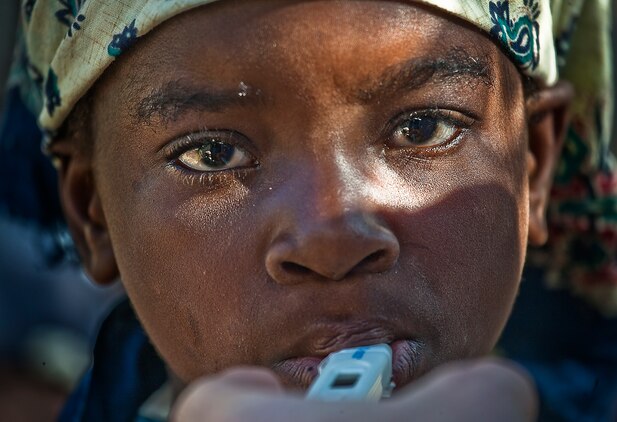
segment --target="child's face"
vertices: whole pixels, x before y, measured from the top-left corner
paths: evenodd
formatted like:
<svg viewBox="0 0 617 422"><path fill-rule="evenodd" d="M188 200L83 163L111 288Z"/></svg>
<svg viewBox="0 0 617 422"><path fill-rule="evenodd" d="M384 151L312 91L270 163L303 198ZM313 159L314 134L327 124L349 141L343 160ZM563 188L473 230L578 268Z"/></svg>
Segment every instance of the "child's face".
<svg viewBox="0 0 617 422"><path fill-rule="evenodd" d="M442 362L484 354L493 347L511 309L520 278L529 227L529 199L527 129L522 85L516 68L484 34L429 9L397 1L310 2L228 1L190 11L169 21L142 40L109 71L94 92L93 131L96 199L89 212L105 223L124 286L148 334L171 369L185 382L232 365L253 364L274 368L288 385L307 386L318 359L342 347L394 342L395 376L400 386Z"/></svg>

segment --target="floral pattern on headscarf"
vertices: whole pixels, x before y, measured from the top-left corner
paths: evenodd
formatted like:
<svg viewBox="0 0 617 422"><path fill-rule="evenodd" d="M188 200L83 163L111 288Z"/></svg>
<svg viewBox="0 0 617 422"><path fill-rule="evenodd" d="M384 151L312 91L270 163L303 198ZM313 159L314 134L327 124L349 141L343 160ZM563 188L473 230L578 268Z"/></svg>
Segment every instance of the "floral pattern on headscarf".
<svg viewBox="0 0 617 422"><path fill-rule="evenodd" d="M540 56L540 36L539 38L540 27L538 20L540 13L539 3L534 0L525 0L523 3L529 8L526 14L520 16L515 20L510 17L510 6L508 1L489 2L489 9L492 21L494 25L490 33L497 39L510 51L513 58L522 68L535 70L539 64Z"/></svg>

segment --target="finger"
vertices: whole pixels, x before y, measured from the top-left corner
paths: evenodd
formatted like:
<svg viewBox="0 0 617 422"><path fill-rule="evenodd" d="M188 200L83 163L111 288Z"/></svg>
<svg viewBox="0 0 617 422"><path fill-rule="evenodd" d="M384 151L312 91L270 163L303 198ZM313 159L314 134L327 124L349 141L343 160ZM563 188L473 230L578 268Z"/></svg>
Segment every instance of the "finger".
<svg viewBox="0 0 617 422"><path fill-rule="evenodd" d="M212 421L223 420L238 410L238 405L246 403L257 397L276 396L283 393L283 388L273 372L262 368L241 367L227 370L215 376L203 378L194 382L182 392L174 405L170 420L182 422L210 420Z"/></svg>
<svg viewBox="0 0 617 422"><path fill-rule="evenodd" d="M496 359L484 359L473 362L466 362L447 365L430 374L411 388L398 394L393 404L402 412L413 408L415 413L422 421L462 421L485 420L516 421L534 421L537 414L537 396L531 379L521 368L509 362Z"/></svg>
<svg viewBox="0 0 617 422"><path fill-rule="evenodd" d="M369 421L373 422L382 420L382 413L379 406L372 403L331 403L316 401L307 401L302 397L292 394L285 394L277 378L269 371L257 368L238 368L225 371L216 376L197 381L184 391L174 406L170 420L174 422L217 422L228 421L265 422L332 422L350 421L357 422Z"/></svg>
<svg viewBox="0 0 617 422"><path fill-rule="evenodd" d="M267 369L258 367L238 367L223 371L219 376L219 380L231 387L238 388L243 388L266 393L283 393L284 389L278 377L271 371Z"/></svg>

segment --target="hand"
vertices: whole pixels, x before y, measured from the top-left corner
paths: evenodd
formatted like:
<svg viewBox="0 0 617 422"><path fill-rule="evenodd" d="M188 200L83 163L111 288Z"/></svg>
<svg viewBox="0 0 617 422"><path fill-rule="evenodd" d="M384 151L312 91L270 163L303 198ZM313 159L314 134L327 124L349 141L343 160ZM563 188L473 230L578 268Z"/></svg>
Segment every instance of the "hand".
<svg viewBox="0 0 617 422"><path fill-rule="evenodd" d="M437 421L492 421L519 422L536 420L537 402L534 390L528 377L512 364L494 359L485 359L474 362L450 364L436 370L419 381L397 393L394 398L378 403L337 402L331 403L304 400L301 396L285 393L275 375L268 370L256 368L241 368L229 370L218 375L195 382L181 395L172 412L172 421L177 422L245 422L287 422L348 421L352 422L373 421L414 421L418 422Z"/></svg>

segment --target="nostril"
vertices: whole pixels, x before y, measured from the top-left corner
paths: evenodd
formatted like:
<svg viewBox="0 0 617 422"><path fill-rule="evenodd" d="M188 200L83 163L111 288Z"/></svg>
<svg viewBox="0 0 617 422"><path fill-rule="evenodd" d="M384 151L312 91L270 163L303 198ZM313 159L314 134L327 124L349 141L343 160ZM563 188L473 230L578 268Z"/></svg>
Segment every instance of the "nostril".
<svg viewBox="0 0 617 422"><path fill-rule="evenodd" d="M382 261L386 255L386 251L382 250L379 250L369 255L359 262L356 268L360 269L369 267Z"/></svg>
<svg viewBox="0 0 617 422"><path fill-rule="evenodd" d="M311 273L312 271L308 268L304 266L291 262L286 261L281 264L281 267L284 271L294 275L305 275Z"/></svg>
<svg viewBox="0 0 617 422"><path fill-rule="evenodd" d="M324 223L309 227L306 231L292 236L288 234L278 236L269 247L265 259L266 269L270 277L276 282L283 285L295 285L303 282L330 281L340 281L349 276L354 279L363 274L380 274L388 271L397 263L400 250L398 239L388 230L380 226L357 227L350 223L356 220L345 221L342 228L338 221L331 222L331 226Z"/></svg>

